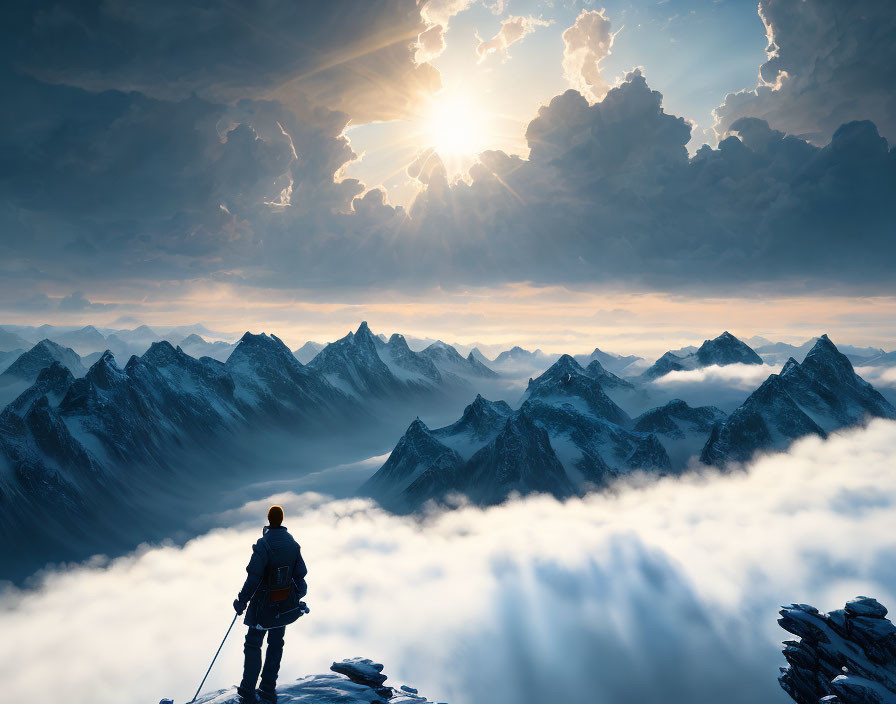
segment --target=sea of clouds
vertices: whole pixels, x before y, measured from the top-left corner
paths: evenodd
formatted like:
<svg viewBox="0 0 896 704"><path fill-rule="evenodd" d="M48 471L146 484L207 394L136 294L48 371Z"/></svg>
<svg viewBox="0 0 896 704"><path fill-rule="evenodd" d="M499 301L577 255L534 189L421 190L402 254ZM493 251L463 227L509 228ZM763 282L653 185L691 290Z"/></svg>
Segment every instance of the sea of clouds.
<svg viewBox="0 0 896 704"><path fill-rule="evenodd" d="M743 364L739 363L722 366L714 365L692 370L672 371L650 382L643 387L647 394L642 405L636 408L625 408L631 412L642 412L653 406L660 405L674 398L679 398L694 406L711 405L720 408L728 414L745 401L752 392L756 389L772 374L780 372L782 366Z"/></svg>
<svg viewBox="0 0 896 704"><path fill-rule="evenodd" d="M359 655L384 661L391 683L410 683L433 700L464 704L592 703L788 702L776 682L784 633L776 626L777 606L795 601L833 610L857 594L869 594L896 608L896 422L878 420L827 439L806 438L785 453L762 456L743 471L700 474L617 486L614 491L563 502L537 496L484 510L470 506L420 519L389 515L363 500L331 500L319 494L279 494L218 517L222 526L183 545L145 546L129 556L45 572L31 587L0 592L0 678L5 702L157 702L163 696L189 701L232 617L231 605L269 502L283 503L289 528L302 544L308 567L310 615L287 629L281 682L326 670L332 660ZM206 690L228 687L240 679L242 627L237 624L210 676Z"/></svg>

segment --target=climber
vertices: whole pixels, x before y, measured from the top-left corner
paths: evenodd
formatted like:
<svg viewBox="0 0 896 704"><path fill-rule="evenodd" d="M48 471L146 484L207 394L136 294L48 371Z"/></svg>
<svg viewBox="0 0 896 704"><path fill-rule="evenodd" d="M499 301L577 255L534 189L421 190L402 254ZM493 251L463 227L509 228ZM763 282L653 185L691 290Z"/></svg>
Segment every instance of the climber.
<svg viewBox="0 0 896 704"><path fill-rule="evenodd" d="M242 704L259 701L275 704L277 700L275 689L283 649L285 627L308 610L301 598L307 593L306 576L307 570L298 544L282 524L284 516L283 509L275 504L268 511L268 526L264 527L262 537L254 544L252 556L246 569L248 576L233 605L238 615L246 611L244 622L248 627L244 648L245 655L243 677L238 689L239 700ZM262 669L261 646L267 632L267 648ZM262 682L255 690L260 673Z"/></svg>

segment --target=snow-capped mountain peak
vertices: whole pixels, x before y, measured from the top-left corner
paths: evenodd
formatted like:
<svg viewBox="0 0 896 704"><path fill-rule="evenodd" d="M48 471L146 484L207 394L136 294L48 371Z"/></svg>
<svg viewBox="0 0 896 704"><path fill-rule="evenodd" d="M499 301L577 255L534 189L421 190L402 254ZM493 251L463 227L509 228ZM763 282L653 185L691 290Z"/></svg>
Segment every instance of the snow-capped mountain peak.
<svg viewBox="0 0 896 704"><path fill-rule="evenodd" d="M815 344L801 364L791 357L778 374L773 374L722 424L716 428L705 446L701 457L705 462L719 464L731 459L744 461L759 449L781 448L796 438L812 433L823 436L828 432L860 421L867 416L874 417L896 418L896 409L868 383L856 374L850 362L824 334Z"/></svg>
<svg viewBox="0 0 896 704"><path fill-rule="evenodd" d="M553 403L564 402L577 407L579 411L592 414L622 426L628 426L631 420L627 413L614 402L602 389L600 379L593 376L584 369L569 355L562 355L553 365L540 376L529 381L523 400L540 399Z"/></svg>

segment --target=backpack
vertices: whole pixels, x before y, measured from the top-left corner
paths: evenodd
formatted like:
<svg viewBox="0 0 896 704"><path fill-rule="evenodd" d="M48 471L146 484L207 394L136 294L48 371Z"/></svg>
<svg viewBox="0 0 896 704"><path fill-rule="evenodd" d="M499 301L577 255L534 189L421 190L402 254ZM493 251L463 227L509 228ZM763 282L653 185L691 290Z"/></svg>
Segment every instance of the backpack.
<svg viewBox="0 0 896 704"><path fill-rule="evenodd" d="M293 623L303 612L304 604L301 600L306 591L304 579L301 579L297 589L293 572L299 549L295 542L273 548L269 545L267 540L262 540L267 553L268 561L261 587L264 592L259 600L256 618L257 623L256 628L265 629L275 628Z"/></svg>

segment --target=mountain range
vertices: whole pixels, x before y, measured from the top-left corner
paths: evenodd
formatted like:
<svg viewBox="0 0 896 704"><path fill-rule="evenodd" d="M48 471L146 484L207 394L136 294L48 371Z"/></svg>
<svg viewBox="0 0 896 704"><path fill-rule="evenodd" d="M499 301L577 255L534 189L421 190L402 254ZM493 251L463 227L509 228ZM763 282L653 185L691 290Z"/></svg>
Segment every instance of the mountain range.
<svg viewBox="0 0 896 704"><path fill-rule="evenodd" d="M110 513L104 504L140 506L138 494L147 484L162 485L175 494L185 477L173 472L185 462L188 453L208 453L225 457L237 434L266 432L279 427L300 438L301 434L334 437L352 427L376 427L377 403L400 408L472 389L466 377L494 374L477 361L466 359L440 345L425 353L412 353L399 335L384 344L364 324L355 332L324 350L314 365L303 366L276 335L245 333L225 363L209 357L195 358L167 342L154 342L142 356L131 356L123 368L107 350L85 371L76 352L45 339L20 356L0 377L0 391L4 384L18 392L0 415L0 532L10 538L5 547L14 548L20 542L46 545L48 554L66 554L57 544L59 536L76 539L72 526L96 524L99 516ZM37 512L49 517L38 526L28 518Z"/></svg>
<svg viewBox="0 0 896 704"><path fill-rule="evenodd" d="M735 364L744 364L759 365L763 364L763 359L750 347L727 331L714 339L706 341L695 351L683 356L670 351L661 356L654 364L641 374L641 378L645 380L654 380L671 372L697 369L713 365L724 366Z"/></svg>
<svg viewBox="0 0 896 704"><path fill-rule="evenodd" d="M791 358L779 374L773 374L729 416L714 406L691 407L679 398L632 418L607 392L634 384L605 370L596 359L584 368L571 356L563 355L546 372L529 382L518 409L477 396L456 423L431 431L419 418L412 423L381 467L359 491L393 510L415 510L430 500L443 501L460 494L478 503L498 503L514 493L548 492L560 498L607 485L611 480L636 470L662 474L683 471L695 460L722 467L733 461L744 462L760 451L783 448L793 440L812 434L821 436L871 417L896 418L896 409L854 371L850 360L823 334L800 364ZM692 352L690 363L697 365L745 363L760 364L752 350L727 332Z"/></svg>
<svg viewBox="0 0 896 704"><path fill-rule="evenodd" d="M496 503L515 493L546 492L562 498L605 486L634 471L674 475L697 461L723 466L810 434L821 436L869 417L896 418L895 408L856 373L851 363L826 336L820 337L801 363L791 358L779 374L773 374L729 415L713 405L691 405L679 399L643 407L653 384L642 376L625 378L605 368L598 358L583 366L571 355L561 355L510 403L475 393L485 388L513 390L471 350L465 358L451 346L437 341L416 352L399 333L384 340L364 324L319 350L305 366L276 335L245 333L223 362L208 356L195 357L181 347L158 341L120 366L112 350L99 353L87 368L75 350L45 338L17 356L0 375L0 400L7 405L0 415L0 530L26 545L43 544L46 550L32 550L32 558L65 557L84 526L100 525L112 506L142 513L141 494L149 485L173 496L183 493L184 482L218 481L198 469L182 470L206 454L215 457L222 471L253 477L256 470L236 460L236 439L281 429L291 437L345 443L346 435L384 427L382 413L406 417L416 409L431 418L436 405L458 410L459 399L475 397L455 422L431 429L419 418L409 425L387 460L360 490L398 511L414 510L430 500L445 501L459 493L478 503ZM695 365L755 363L755 352L727 332L678 358ZM49 516L36 528L28 518L37 510ZM199 346L205 341L191 333L184 342Z"/></svg>
<svg viewBox="0 0 896 704"><path fill-rule="evenodd" d="M402 396L409 393L429 393L467 387L471 378L493 378L497 375L471 354L465 359L451 346L437 341L418 353L411 350L402 334L394 334L386 341L373 334L366 322L362 322L357 330L326 346L308 363L308 368L318 373L335 387L356 398L363 398L370 394L386 397Z"/></svg>
<svg viewBox="0 0 896 704"><path fill-rule="evenodd" d="M811 434L823 437L831 431L860 422L865 417L896 418L896 409L871 385L856 374L850 361L830 340L827 335L821 335L801 364L791 357L779 373L770 375L726 421L716 426L701 454L701 460L708 464L722 464L729 461L747 461L756 451L782 448L794 439Z"/></svg>

